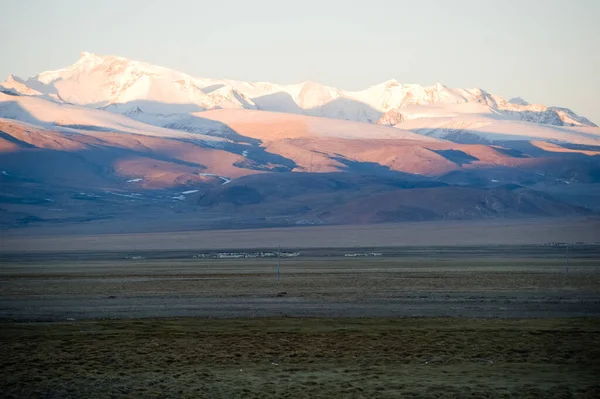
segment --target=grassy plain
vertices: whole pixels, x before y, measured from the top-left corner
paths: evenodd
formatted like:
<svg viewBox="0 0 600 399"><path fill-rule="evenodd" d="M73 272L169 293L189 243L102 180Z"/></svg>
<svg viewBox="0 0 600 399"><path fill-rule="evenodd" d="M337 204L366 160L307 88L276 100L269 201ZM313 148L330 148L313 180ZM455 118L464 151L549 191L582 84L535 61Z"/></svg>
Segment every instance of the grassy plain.
<svg viewBox="0 0 600 399"><path fill-rule="evenodd" d="M281 282L275 279L275 259L193 259L194 250L3 252L0 275L0 397L13 398L381 398L595 398L600 397L600 247L591 245L572 248L567 274L563 249L524 245L508 246L301 249L301 257L281 260ZM349 258L342 255L356 251L382 251L382 257Z"/></svg>
<svg viewBox="0 0 600 399"><path fill-rule="evenodd" d="M0 342L2 346L0 389L3 397L22 398L36 397L87 398L131 397L236 398L297 398L365 398L430 397L595 398L600 396L600 323L599 319L520 320L413 318L409 319L367 318L352 319L276 318L254 319L190 319L107 320L48 323L0 323Z"/></svg>

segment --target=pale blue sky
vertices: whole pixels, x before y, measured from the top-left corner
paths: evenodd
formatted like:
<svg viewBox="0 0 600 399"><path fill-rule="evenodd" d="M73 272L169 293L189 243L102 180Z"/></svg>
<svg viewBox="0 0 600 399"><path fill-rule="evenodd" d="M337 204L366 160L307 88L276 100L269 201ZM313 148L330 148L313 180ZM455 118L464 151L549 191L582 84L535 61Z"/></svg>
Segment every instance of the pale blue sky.
<svg viewBox="0 0 600 399"><path fill-rule="evenodd" d="M393 78L403 83L431 84L439 82L452 87L479 87L507 97L522 96L527 101L569 107L600 125L600 0L479 0L305 1L135 0L0 0L0 55L0 77L13 73L23 77L69 65L77 60L81 51L118 55L176 69L195 76L293 83L310 80L346 89L359 89Z"/></svg>

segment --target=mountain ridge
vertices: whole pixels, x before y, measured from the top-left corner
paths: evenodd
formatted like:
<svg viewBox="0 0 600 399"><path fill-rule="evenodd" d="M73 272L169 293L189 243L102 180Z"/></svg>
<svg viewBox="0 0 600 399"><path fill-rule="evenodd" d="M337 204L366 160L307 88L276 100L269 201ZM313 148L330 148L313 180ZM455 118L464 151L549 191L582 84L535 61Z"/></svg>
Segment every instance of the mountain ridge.
<svg viewBox="0 0 600 399"><path fill-rule="evenodd" d="M528 103L524 100L513 101L479 88L468 89L450 88L440 83L429 86L414 84L401 84L395 78L358 91L345 90L309 81L296 84L283 85L266 82L249 82L236 80L201 78L170 69L117 56L101 56L83 51L79 60L69 67L41 73L26 80L18 79L19 83L30 89L64 102L93 107L111 107L111 111L122 113L138 107L145 112L164 114L188 112L197 112L218 108L238 108L267 110L391 125L395 125L405 120L423 117L407 110L409 106L477 104L502 112L505 117L541 124L548 124L560 126L597 126L588 119L578 115L569 109ZM162 107L140 106L136 101L160 100L167 104ZM10 81L1 84L6 87ZM390 113L397 117L391 118Z"/></svg>

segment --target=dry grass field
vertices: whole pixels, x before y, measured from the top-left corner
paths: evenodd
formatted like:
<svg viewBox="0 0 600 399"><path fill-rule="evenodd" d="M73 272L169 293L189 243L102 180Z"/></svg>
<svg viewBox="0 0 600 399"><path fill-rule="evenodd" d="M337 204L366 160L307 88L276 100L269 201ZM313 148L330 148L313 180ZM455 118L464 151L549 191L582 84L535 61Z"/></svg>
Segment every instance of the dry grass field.
<svg viewBox="0 0 600 399"><path fill-rule="evenodd" d="M228 259L194 259L194 251L81 252L21 253L4 253L0 276L0 318L24 321L57 321L69 319L172 317L385 317L400 316L541 318L600 316L600 246L587 245L571 248L568 273L565 271L565 249L539 246L429 247L363 249L383 254L378 257L345 257L344 253L353 253L357 248L301 250L299 257L281 259L281 281L276 278L277 260L272 258Z"/></svg>
<svg viewBox="0 0 600 399"><path fill-rule="evenodd" d="M268 318L264 319L162 319L44 323L0 324L0 342L2 346L0 391L5 398L111 398L115 397L174 398L431 398L597 398L600 394L600 324L597 319L529 320L504 320L416 318L411 319L363 318L359 319Z"/></svg>
<svg viewBox="0 0 600 399"><path fill-rule="evenodd" d="M196 250L31 251L2 253L0 275L0 398L282 398L466 398L597 398L600 394L600 246L581 245L571 248L567 273L564 249L533 245L455 247L301 248L299 257L281 259L281 280L276 279L276 258L227 259L195 259ZM382 252L378 257L344 257L345 252Z"/></svg>

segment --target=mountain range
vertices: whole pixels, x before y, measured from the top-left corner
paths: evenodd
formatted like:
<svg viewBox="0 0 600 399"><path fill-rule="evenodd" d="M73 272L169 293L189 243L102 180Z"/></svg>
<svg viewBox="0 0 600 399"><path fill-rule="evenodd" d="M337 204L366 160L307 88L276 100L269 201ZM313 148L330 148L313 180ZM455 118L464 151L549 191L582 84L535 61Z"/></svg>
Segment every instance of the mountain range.
<svg viewBox="0 0 600 399"><path fill-rule="evenodd" d="M518 97L509 100L481 89L456 89L439 84L424 86L389 80L361 91L348 91L310 82L291 85L202 78L120 57L83 53L78 61L69 67L23 79L13 75L0 84L0 208L3 228L37 225L92 224L110 229L125 221L135 221L140 226L162 226L198 228L380 222L414 220L581 215L598 213L600 172L600 128L586 118L564 108L529 103Z"/></svg>

